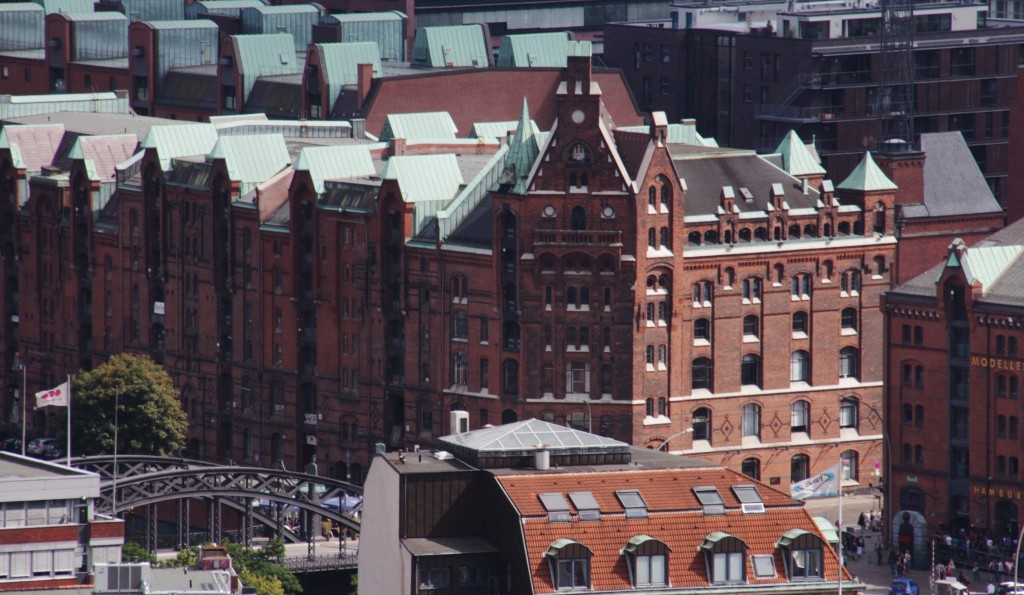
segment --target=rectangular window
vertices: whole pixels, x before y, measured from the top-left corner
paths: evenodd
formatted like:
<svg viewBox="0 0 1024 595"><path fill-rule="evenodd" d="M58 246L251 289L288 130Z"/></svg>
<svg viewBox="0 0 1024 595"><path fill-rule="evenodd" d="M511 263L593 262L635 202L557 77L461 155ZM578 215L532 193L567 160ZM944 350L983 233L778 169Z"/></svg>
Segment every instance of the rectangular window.
<svg viewBox="0 0 1024 595"><path fill-rule="evenodd" d="M819 549L811 550L794 550L791 555L792 561L792 573L791 578L795 579L800 578L817 578L822 576L822 551Z"/></svg>
<svg viewBox="0 0 1024 595"><path fill-rule="evenodd" d="M489 320L485 317L480 317L480 342L484 344L488 343L489 339Z"/></svg>
<svg viewBox="0 0 1024 595"><path fill-rule="evenodd" d="M589 380L590 364L587 362L568 362L566 365L566 393L571 394L589 394L590 390Z"/></svg>
<svg viewBox="0 0 1024 595"><path fill-rule="evenodd" d="M468 316L466 312L462 311L454 311L452 318L452 339L466 340L468 337Z"/></svg>
<svg viewBox="0 0 1024 595"><path fill-rule="evenodd" d="M420 581L419 588L421 590L446 589L451 587L450 568L421 568L419 572L419 579Z"/></svg>
<svg viewBox="0 0 1024 595"><path fill-rule="evenodd" d="M730 552L726 553L714 553L714 562L713 575L712 579L714 583L739 582L744 581L743 572L744 561L742 552Z"/></svg>
<svg viewBox="0 0 1024 595"><path fill-rule="evenodd" d="M584 558L579 559L559 559L557 563L557 581L556 588L559 590L576 589L586 589L589 585L589 560Z"/></svg>
<svg viewBox="0 0 1024 595"><path fill-rule="evenodd" d="M667 584L667 576L666 572L667 566L667 556L663 554L656 554L652 555L636 555L636 587L662 586Z"/></svg>

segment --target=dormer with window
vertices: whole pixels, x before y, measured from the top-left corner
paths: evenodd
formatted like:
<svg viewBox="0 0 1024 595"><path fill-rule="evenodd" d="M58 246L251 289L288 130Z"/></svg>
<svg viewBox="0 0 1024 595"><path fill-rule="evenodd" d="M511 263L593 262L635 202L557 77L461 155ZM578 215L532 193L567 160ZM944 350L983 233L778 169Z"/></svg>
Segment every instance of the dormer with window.
<svg viewBox="0 0 1024 595"><path fill-rule="evenodd" d="M741 584L746 582L746 559L747 544L740 539L726 532L717 531L706 536L700 548L704 556L709 580L713 585L734 584Z"/></svg>
<svg viewBox="0 0 1024 595"><path fill-rule="evenodd" d="M548 562L551 575L552 586L558 591L579 590L586 590L590 588L590 563L593 553L588 547L571 539L561 538L551 543L544 555Z"/></svg>
<svg viewBox="0 0 1024 595"><path fill-rule="evenodd" d="M626 559L631 583L633 587L638 589L643 588L669 586L668 571L668 555L671 550L666 543L647 535L638 535L631 538L620 552Z"/></svg>
<svg viewBox="0 0 1024 595"><path fill-rule="evenodd" d="M787 578L791 581L803 581L824 580L823 552L824 543L819 536L802 529L796 528L788 531L780 538L776 545L783 550L783 557Z"/></svg>

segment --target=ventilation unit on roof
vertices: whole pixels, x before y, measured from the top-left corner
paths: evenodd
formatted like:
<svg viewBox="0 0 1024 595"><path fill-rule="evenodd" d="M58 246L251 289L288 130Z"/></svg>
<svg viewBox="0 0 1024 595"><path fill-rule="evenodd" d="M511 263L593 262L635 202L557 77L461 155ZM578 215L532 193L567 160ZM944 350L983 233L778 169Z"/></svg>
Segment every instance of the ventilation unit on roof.
<svg viewBox="0 0 1024 595"><path fill-rule="evenodd" d="M467 411L456 410L458 411L450 411L450 426L452 434L461 434L469 432L469 415Z"/></svg>
<svg viewBox="0 0 1024 595"><path fill-rule="evenodd" d="M739 188L739 192L744 201L748 203L753 203L753 196L751 192L745 187Z"/></svg>
<svg viewBox="0 0 1024 595"><path fill-rule="evenodd" d="M443 450L438 450L433 453L433 457L438 460L444 461L445 460L450 460L454 458L451 453Z"/></svg>

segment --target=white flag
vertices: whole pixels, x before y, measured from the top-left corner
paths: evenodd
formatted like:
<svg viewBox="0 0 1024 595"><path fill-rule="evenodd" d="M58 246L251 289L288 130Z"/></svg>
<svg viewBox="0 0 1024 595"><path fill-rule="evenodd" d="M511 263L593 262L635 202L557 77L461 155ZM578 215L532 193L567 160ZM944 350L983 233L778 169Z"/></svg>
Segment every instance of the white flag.
<svg viewBox="0 0 1024 595"><path fill-rule="evenodd" d="M36 399L36 409L47 406L56 406L67 407L69 402L70 388L69 382L66 382L52 389L42 391L35 393Z"/></svg>
<svg viewBox="0 0 1024 595"><path fill-rule="evenodd" d="M791 484L791 495L794 500L803 500L811 498L837 496L839 493L839 478L840 466L837 464L822 472L805 480Z"/></svg>

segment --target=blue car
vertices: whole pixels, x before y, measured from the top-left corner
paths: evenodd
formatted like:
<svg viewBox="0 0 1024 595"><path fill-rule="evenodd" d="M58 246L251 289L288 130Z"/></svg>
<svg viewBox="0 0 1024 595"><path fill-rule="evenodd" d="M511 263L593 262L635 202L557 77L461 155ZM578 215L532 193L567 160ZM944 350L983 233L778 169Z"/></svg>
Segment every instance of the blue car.
<svg viewBox="0 0 1024 595"><path fill-rule="evenodd" d="M897 578L893 580L888 592L888 595L919 595L919 586L912 580L908 578Z"/></svg>

